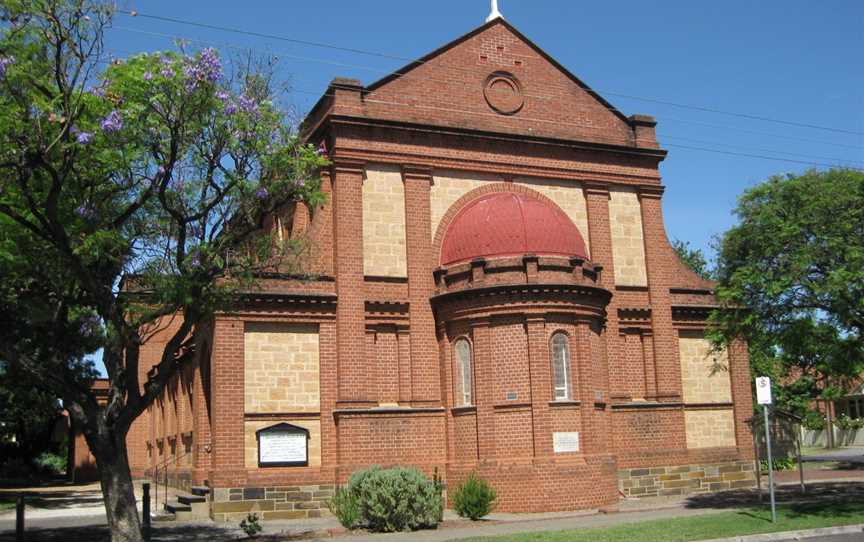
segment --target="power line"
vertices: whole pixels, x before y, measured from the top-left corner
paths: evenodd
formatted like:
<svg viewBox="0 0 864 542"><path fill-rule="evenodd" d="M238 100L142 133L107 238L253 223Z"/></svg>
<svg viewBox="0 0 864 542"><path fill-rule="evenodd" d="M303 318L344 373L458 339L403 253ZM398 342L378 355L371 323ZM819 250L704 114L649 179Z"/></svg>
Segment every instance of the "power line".
<svg viewBox="0 0 864 542"><path fill-rule="evenodd" d="M666 146L730 155L817 166L826 167L836 167L839 165L814 161L798 160L752 153L729 151L704 147L667 143ZM370 98L366 97L365 102L419 109L437 110L479 116L486 116L498 118L497 114L451 108L445 108L419 104L404 103ZM519 120L569 127L573 127L591 130L605 130L605 128L589 125L534 118L523 118ZM665 136L675 139L697 142L707 143L744 149L750 148L721 143L674 136ZM293 88L292 91L321 97L326 96L333 97L333 94ZM766 149L756 149L768 152L777 152L793 156L808 157L808 155L803 155ZM828 157L816 157L824 159L855 163L857 161ZM864 172L864 168L849 167L850 169ZM607 138L607 142L620 143L620 141ZM200 40L187 40L191 41L202 41ZM709 126L718 126L709 124Z"/></svg>
<svg viewBox="0 0 864 542"><path fill-rule="evenodd" d="M118 12L129 16L145 18L213 30L228 32L255 37L269 39L302 45L389 59L411 62L412 66L425 64L427 61L356 48L339 46L327 43L296 39L278 35L245 30L241 29L157 15L145 14L135 11L117 9ZM629 94L603 91L603 94L611 95L681 108L754 120L853 135L864 136L864 132L773 118L706 107L679 103L655 98L642 97ZM440 66L446 69L461 69L454 66ZM404 75L398 72L393 74Z"/></svg>
<svg viewBox="0 0 864 542"><path fill-rule="evenodd" d="M713 123L701 121L664 116L662 120L699 125L782 139L861 150L861 146L838 143L815 139L792 136ZM213 46L223 46L240 50L261 50L247 46L225 42L220 42L183 37L164 33L125 27L115 27L116 29L126 31L168 39L179 39L187 42ZM379 68L361 65L338 62L319 58L298 56L290 53L278 51L269 51L266 53L285 58L308 62L313 62L385 73L398 73ZM402 74L403 80L420 80L428 82L450 82L410 73ZM312 94L320 97L326 93L306 91L302 93ZM598 103L599 106L614 112L619 113L616 109L607 107ZM540 99L551 99L545 96L536 96L526 95ZM587 129L597 129L586 125ZM457 69L453 67L444 67L448 69Z"/></svg>

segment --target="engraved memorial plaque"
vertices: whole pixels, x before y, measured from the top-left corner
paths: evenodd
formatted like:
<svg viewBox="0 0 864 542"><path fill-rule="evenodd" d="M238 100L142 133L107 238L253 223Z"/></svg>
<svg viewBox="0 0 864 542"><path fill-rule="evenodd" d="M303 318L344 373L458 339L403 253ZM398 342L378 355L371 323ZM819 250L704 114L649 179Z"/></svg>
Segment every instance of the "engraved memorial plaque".
<svg viewBox="0 0 864 542"><path fill-rule="evenodd" d="M307 429L286 423L270 426L257 431L258 453L258 462L260 467L275 466L308 466L308 449L309 433Z"/></svg>
<svg viewBox="0 0 864 542"><path fill-rule="evenodd" d="M553 432L553 445L554 453L579 452L579 432Z"/></svg>

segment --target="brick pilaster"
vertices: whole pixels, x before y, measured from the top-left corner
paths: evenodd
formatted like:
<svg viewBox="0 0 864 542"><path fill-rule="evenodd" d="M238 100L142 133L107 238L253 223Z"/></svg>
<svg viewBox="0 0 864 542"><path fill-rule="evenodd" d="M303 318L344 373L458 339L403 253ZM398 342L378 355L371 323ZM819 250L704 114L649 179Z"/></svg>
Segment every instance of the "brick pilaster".
<svg viewBox="0 0 864 542"><path fill-rule="evenodd" d="M612 382L617 382L620 371L620 364L625 360L624 351L624 338L620 336L618 312L619 302L618 297L615 293L615 274L610 223L609 202L610 197L608 185L590 183L585 185L586 207L588 216L591 252L591 262L602 265L603 269L599 286L608 289L613 295L606 309L606 350L608 357L607 371L612 377ZM606 388L605 394L610 395L614 390ZM613 398L607 396L602 399L608 403Z"/></svg>
<svg viewBox="0 0 864 542"><path fill-rule="evenodd" d="M669 264L669 243L666 237L663 221L661 197L662 187L641 187L639 193L649 291L652 313L653 348L655 360L658 400L662 402L676 402L682 399L682 386L677 333L673 326L672 319L670 287L672 286L674 267Z"/></svg>
<svg viewBox="0 0 864 542"><path fill-rule="evenodd" d="M749 357L747 343L737 338L729 345L728 354L731 389L734 406L734 413L736 444L742 459L752 459L754 455L752 435L749 425L745 421L753 415L753 408L751 382L752 378L749 366Z"/></svg>
<svg viewBox="0 0 864 542"><path fill-rule="evenodd" d="M217 317L214 326L214 339L211 368L212 440L212 468L210 479L217 487L234 487L244 481L245 472L244 443L244 413L245 409L244 384L244 323L239 319Z"/></svg>
<svg viewBox="0 0 864 542"><path fill-rule="evenodd" d="M552 437L552 427L549 403L553 398L552 386L551 363L548 339L545 326L545 318L527 318L526 323L528 339L529 361L529 370L533 433L534 455L539 456L549 455L553 454ZM571 371L573 361L571 355Z"/></svg>
<svg viewBox="0 0 864 542"><path fill-rule="evenodd" d="M594 454L603 452L603 437L599 433L599 425L595 415L596 389L596 384L594 380L594 366L595 361L591 336L590 322L578 322L576 329L576 339L575 344L578 354L576 358L578 362L578 398L581 402L580 411L582 430L580 434L580 449L587 454Z"/></svg>
<svg viewBox="0 0 864 542"><path fill-rule="evenodd" d="M433 181L431 169L405 166L403 174L406 214L410 209L410 215L406 215L406 238L410 329L411 333L410 349L411 369L411 404L441 404L440 374L435 331L435 324L430 301L434 289L432 271L434 261L430 230L430 188Z"/></svg>
<svg viewBox="0 0 864 542"><path fill-rule="evenodd" d="M209 387L211 356L210 349L205 347L199 354L196 366L193 373L194 377L192 388L193 440L193 463L194 467L192 479L193 484L202 484L206 478L207 473L211 467L212 453L211 420L206 398L207 387ZM206 340L212 340L209 336Z"/></svg>
<svg viewBox="0 0 864 542"><path fill-rule="evenodd" d="M336 324L332 319L319 324L319 354L321 433L321 463L322 469L335 469L339 462L338 433L333 413L338 395L337 372L337 333Z"/></svg>
<svg viewBox="0 0 864 542"><path fill-rule="evenodd" d="M372 404L374 379L365 355L365 309L363 263L363 207L362 202L363 164L359 162L340 161L333 165L333 199L335 242L335 268L337 297L337 329L339 390L338 397L340 402L355 403L361 406Z"/></svg>
<svg viewBox="0 0 864 542"><path fill-rule="evenodd" d="M478 319L471 322L473 339L472 350L474 368L473 391L474 401L476 408L478 455L481 462L494 461L496 456L496 439L494 401L495 386L491 385L496 380L492 355L492 335L489 319Z"/></svg>

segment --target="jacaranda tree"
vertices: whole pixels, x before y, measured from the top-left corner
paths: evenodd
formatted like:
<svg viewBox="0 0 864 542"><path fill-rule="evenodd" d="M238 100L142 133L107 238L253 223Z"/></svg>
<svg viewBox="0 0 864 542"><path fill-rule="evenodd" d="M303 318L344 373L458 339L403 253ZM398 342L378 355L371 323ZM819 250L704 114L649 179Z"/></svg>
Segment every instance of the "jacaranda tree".
<svg viewBox="0 0 864 542"><path fill-rule="evenodd" d="M326 162L313 147L302 145L278 107L271 86L271 71L257 69L260 63L235 63L229 77L217 52L210 49L137 55L121 61L106 57L102 37L113 16L109 6L92 0L1 0L0 5L0 237L0 358L26 372L59 397L85 436L99 468L108 521L114 541L140 541L141 535L126 451L126 436L134 420L151 404L194 353L203 330L214 312L229 309L240 292L252 290L264 271L281 269L298 254L295 243L262 232L268 217L300 202L316 206L322 197L316 172ZM151 376L139 380L140 349L150 330L170 316L175 324ZM96 372L86 356L100 350L109 383L107 404L99 405L89 387Z"/></svg>

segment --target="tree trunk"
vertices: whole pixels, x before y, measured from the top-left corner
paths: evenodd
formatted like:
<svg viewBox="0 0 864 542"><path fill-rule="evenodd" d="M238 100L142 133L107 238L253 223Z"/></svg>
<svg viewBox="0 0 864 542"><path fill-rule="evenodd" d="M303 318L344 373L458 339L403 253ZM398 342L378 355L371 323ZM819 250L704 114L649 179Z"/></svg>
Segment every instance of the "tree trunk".
<svg viewBox="0 0 864 542"><path fill-rule="evenodd" d="M143 542L140 519L137 512L136 503L125 442L125 435L116 435L114 431L107 429L104 433L96 437L96 441L91 447L98 467L109 529L112 542Z"/></svg>

